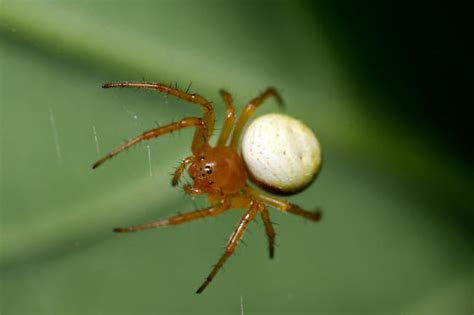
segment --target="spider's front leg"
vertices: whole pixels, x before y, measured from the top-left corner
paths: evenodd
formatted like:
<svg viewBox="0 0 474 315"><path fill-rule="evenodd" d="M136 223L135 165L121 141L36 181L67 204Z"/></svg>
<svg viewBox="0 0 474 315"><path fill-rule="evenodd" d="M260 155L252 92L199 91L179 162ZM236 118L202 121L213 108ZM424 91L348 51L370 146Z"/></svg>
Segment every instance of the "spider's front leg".
<svg viewBox="0 0 474 315"><path fill-rule="evenodd" d="M235 112L234 110L232 97L229 92L225 91L226 90L221 90L220 92L224 100L226 107L226 114L224 123L217 144L217 146L225 146L234 126L235 118Z"/></svg>
<svg viewBox="0 0 474 315"><path fill-rule="evenodd" d="M96 161L92 167L94 169L126 149L145 140L149 140L160 136L166 134L170 133L177 130L189 127L194 127L202 132L205 132L206 128L205 122L201 118L193 117L189 117L181 120L177 122L147 131L129 141L113 150L97 161Z"/></svg>
<svg viewBox="0 0 474 315"><path fill-rule="evenodd" d="M201 107L203 111L203 118L205 129L197 129L195 133L192 145L192 149L193 153L205 146L208 145L208 141L213 133L215 121L215 112L210 102L199 94L191 93L187 93L189 92L180 90L176 87L174 88L161 83L141 82L117 82L115 83L107 83L102 86L104 88L138 88L157 91L163 93L168 94L197 105Z"/></svg>

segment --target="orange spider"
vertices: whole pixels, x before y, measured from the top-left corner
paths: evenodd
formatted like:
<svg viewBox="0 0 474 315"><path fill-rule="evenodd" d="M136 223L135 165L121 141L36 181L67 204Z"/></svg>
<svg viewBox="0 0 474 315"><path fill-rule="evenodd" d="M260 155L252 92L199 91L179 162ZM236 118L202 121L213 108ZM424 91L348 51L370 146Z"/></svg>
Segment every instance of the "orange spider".
<svg viewBox="0 0 474 315"><path fill-rule="evenodd" d="M241 156L237 151L240 137L246 123L255 110L263 101L273 95L281 106L282 100L278 93L273 88L269 88L246 105L236 124L232 98L228 91L220 90L226 105L226 115L223 127L218 139L217 144L213 147L209 144L209 140L214 131L215 113L211 103L198 94L193 94L158 83L145 83L123 82L103 84L103 88L127 87L154 90L171 95L202 107L203 117L188 117L167 125L147 131L120 146L103 157L93 165L94 169L124 150L144 140L149 140L182 128L192 127L196 128L191 148L192 155L184 159L176 170L171 183L175 187L187 166L190 177L193 179L193 186L187 185L183 188L186 193L193 195L208 194L208 201L211 207L175 216L168 219L146 224L124 228L115 228L114 232L124 232L139 231L159 227L179 224L210 216L217 216L230 209L237 208L243 208L248 209L230 237L224 253L201 286L197 289L196 293L201 293L213 279L229 257L233 254L249 223L259 214L264 224L268 242L270 259L274 257L274 244L275 234L267 208L267 204L284 212L291 213L313 221L318 221L321 217L320 211L310 212L302 209L296 205L261 193L253 189L247 184L247 180L252 178Z"/></svg>

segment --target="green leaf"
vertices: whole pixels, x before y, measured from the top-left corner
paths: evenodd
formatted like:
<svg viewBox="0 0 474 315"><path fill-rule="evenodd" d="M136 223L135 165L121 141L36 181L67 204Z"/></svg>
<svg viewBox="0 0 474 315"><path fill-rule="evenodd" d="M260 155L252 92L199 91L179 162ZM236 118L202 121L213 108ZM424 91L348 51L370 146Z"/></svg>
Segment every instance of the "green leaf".
<svg viewBox="0 0 474 315"><path fill-rule="evenodd" d="M321 32L304 6L283 2L160 2L37 2L3 1L0 5L1 133L0 314L72 314L149 314L153 313L238 314L241 304L248 313L343 313L377 313L428 312L435 307L448 310L454 305L451 290L465 294L469 287L455 281L472 275L472 226L473 181L465 175L465 169L431 142L370 112L362 103L377 101L363 99L346 80L342 62L332 57L330 36ZM192 200L170 186L170 174L179 161L190 154L191 129L142 145L118 156L93 172L91 165L100 156L140 132L200 111L184 102L157 93L129 90L101 90L102 83L113 81L139 81L143 79L186 86L212 100L222 123L223 105L216 91L224 87L233 93L238 108L268 85L279 89L287 104L286 113L305 121L316 132L323 145L325 166L318 180L304 192L289 199L307 209L321 206L325 214L321 223L313 224L273 211L272 220L278 222L276 259L268 260L263 225L253 224L245 238L247 247L241 245L205 293L197 297L194 292L223 251L222 247L243 212L232 212L218 218L172 228L125 235L114 235L111 228L155 220L206 205L206 199ZM259 109L256 115L278 110L272 101Z"/></svg>

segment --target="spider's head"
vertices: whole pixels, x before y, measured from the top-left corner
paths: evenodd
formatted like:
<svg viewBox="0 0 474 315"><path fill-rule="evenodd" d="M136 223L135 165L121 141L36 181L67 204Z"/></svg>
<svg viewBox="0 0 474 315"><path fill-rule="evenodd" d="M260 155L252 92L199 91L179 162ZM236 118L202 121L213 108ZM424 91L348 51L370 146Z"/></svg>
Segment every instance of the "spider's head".
<svg viewBox="0 0 474 315"><path fill-rule="evenodd" d="M189 174L193 180L193 187L198 188L205 192L210 192L214 191L216 176L214 173L216 166L216 161L212 161L208 159L206 159L205 155L202 155L197 157L197 158L190 166L188 170Z"/></svg>
<svg viewBox="0 0 474 315"><path fill-rule="evenodd" d="M209 148L196 155L194 161L190 166L188 171L193 181L193 187L201 190L207 193L217 192L232 193L237 192L245 186L247 175L241 159L235 151L227 147L218 147L214 148Z"/></svg>

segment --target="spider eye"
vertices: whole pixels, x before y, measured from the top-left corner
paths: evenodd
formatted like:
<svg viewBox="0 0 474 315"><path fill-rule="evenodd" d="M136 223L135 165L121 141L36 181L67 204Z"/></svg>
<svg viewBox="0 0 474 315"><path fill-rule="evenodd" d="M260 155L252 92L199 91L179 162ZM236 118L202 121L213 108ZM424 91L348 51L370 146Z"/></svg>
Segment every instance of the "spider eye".
<svg viewBox="0 0 474 315"><path fill-rule="evenodd" d="M204 158L206 157L202 156L200 157L200 161L202 161L206 159Z"/></svg>
<svg viewBox="0 0 474 315"><path fill-rule="evenodd" d="M204 170L208 173L206 174L211 174L212 173L212 169L210 165L206 165L204 168Z"/></svg>
<svg viewBox="0 0 474 315"><path fill-rule="evenodd" d="M213 183L212 179L211 181L210 179L208 182L209 185L212 185Z"/></svg>

